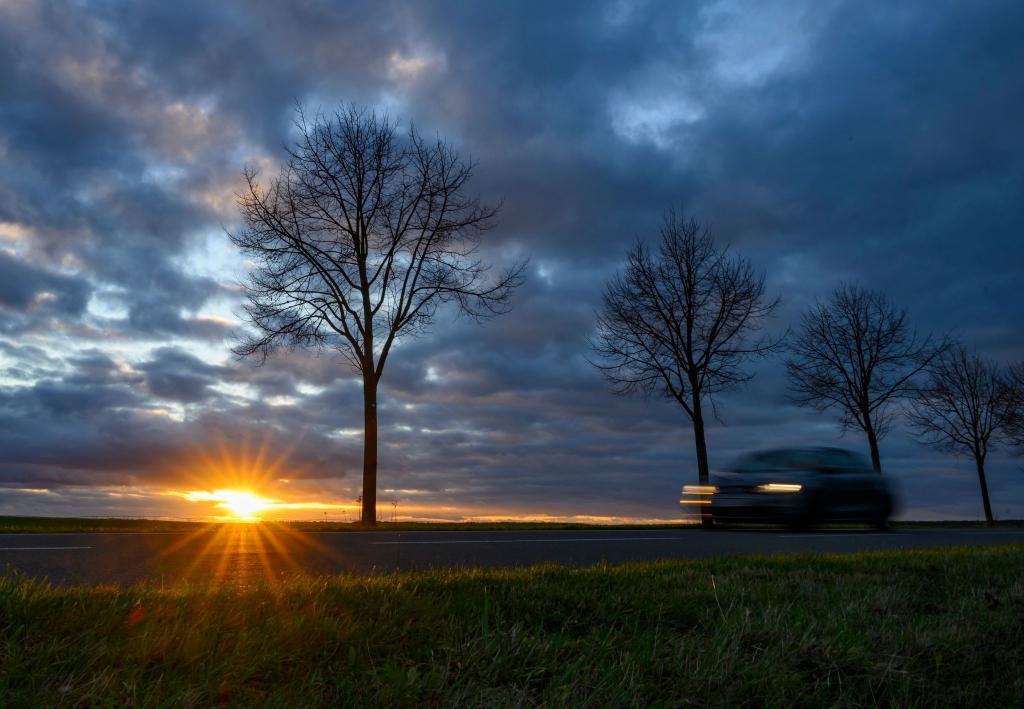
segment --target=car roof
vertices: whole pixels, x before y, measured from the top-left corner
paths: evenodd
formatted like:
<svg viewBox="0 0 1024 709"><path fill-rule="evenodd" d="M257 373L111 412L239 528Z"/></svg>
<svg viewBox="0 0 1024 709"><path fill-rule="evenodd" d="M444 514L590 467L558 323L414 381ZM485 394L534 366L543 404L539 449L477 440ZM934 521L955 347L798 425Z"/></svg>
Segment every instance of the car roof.
<svg viewBox="0 0 1024 709"><path fill-rule="evenodd" d="M785 453L809 451L820 452L833 452L852 453L856 455L856 453L848 449L830 446L803 446L799 447L776 448L766 449L761 449L753 451L744 455L755 455Z"/></svg>

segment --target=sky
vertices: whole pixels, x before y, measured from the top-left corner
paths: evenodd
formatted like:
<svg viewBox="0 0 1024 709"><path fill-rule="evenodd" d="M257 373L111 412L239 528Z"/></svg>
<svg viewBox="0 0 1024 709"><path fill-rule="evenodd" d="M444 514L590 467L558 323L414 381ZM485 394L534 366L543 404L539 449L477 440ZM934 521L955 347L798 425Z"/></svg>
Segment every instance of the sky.
<svg viewBox="0 0 1024 709"><path fill-rule="evenodd" d="M337 355L283 352L262 366L234 357L246 263L225 235L239 220L235 200L246 165L274 174L283 157L296 105L329 110L342 101L368 106L448 140L477 164L472 190L504 207L484 253L498 265L529 257L529 271L508 315L480 324L441 310L430 332L401 342L389 360L380 388L380 515L401 518L676 519L679 487L697 479L692 433L684 413L669 401L616 397L585 358L603 285L637 239L651 240L669 207L711 225L718 241L751 259L783 304L769 328L783 333L806 307L844 281L885 291L923 332L950 333L1000 363L1024 359L1024 3L1006 1L873 3L832 1L586 2L136 2L0 0L0 514L216 516L216 489L248 489L279 502L278 516L350 519L361 482L361 383ZM712 470L755 448L834 444L867 453L864 437L838 430L838 413L815 414L789 402L781 357L759 363L752 383L719 399L720 417L707 431ZM902 489L905 519L976 518L983 514L972 462L928 449L899 425L881 443L883 469ZM1003 451L989 459L990 492L996 517L1024 517L1024 461Z"/></svg>

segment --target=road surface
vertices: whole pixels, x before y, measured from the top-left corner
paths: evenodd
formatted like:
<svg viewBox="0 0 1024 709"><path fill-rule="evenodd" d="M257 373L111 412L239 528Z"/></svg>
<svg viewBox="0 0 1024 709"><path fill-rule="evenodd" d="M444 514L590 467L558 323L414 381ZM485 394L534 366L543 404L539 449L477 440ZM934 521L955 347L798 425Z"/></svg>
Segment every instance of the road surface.
<svg viewBox="0 0 1024 709"><path fill-rule="evenodd" d="M18 573L59 583L127 583L143 580L168 583L183 578L245 583L292 574L331 574L345 571L358 573L435 568L520 566L548 562L576 565L645 560L699 558L725 555L908 549L1024 542L1024 529L992 529L916 528L885 532L858 530L823 530L804 534L780 530L707 530L695 529L409 532L360 532L304 533L277 526L239 524L191 533L112 533L0 534L0 574Z"/></svg>

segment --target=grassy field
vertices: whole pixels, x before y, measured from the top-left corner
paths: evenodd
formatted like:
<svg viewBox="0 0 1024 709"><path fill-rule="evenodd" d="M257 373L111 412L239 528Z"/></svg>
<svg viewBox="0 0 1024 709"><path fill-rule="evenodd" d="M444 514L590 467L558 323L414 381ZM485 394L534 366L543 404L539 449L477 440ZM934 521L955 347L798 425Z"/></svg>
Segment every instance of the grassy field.
<svg viewBox="0 0 1024 709"><path fill-rule="evenodd" d="M1024 545L977 549L665 562L574 570L552 567L290 580L280 585L56 588L34 581L0 578L0 706L397 706L1021 706L1024 678Z"/></svg>
<svg viewBox="0 0 1024 709"><path fill-rule="evenodd" d="M202 522L149 519L35 517L22 516L0 516L0 533L54 533L77 532L167 532L192 531L207 524Z"/></svg>

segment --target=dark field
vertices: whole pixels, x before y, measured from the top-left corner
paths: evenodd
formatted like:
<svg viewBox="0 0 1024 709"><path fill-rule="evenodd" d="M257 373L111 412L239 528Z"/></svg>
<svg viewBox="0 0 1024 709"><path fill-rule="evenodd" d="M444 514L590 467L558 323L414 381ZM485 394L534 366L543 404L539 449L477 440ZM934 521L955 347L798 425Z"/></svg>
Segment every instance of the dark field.
<svg viewBox="0 0 1024 709"><path fill-rule="evenodd" d="M59 587L17 578L0 578L0 706L254 706L364 705L739 706L1014 706L1024 692L1024 546L835 555L728 558L645 563L577 569L549 566L507 570L472 570L292 579L277 583L140 585L124 587Z"/></svg>
<svg viewBox="0 0 1024 709"><path fill-rule="evenodd" d="M24 516L0 516L0 533L55 533L78 532L149 532L192 531L207 525L203 522L147 519L99 518L30 517Z"/></svg>

